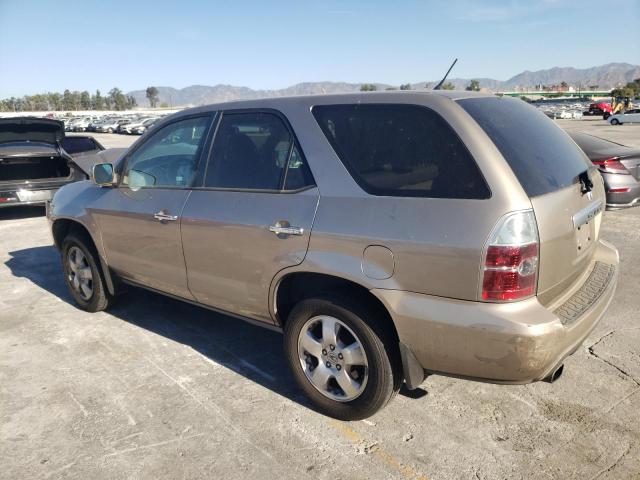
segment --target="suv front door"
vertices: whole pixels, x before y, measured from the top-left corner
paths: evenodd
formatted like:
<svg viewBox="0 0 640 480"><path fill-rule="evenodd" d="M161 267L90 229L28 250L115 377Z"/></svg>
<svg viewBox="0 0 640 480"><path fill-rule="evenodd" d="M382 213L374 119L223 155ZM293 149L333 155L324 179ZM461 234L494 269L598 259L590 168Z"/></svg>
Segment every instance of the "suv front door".
<svg viewBox="0 0 640 480"><path fill-rule="evenodd" d="M200 188L194 188L183 210L182 237L190 290L200 303L262 321L271 322L268 306L268 294L270 283L279 270L302 262L306 254L319 194L305 160L291 130L283 117L274 112L253 111L225 112L220 120L206 172Z"/></svg>
<svg viewBox="0 0 640 480"><path fill-rule="evenodd" d="M211 122L211 115L206 115L178 120L163 126L124 159L124 165L117 188L109 189L93 209L93 213L99 225L109 265L121 278L181 297L193 299L188 289L180 235L180 214L190 193Z"/></svg>

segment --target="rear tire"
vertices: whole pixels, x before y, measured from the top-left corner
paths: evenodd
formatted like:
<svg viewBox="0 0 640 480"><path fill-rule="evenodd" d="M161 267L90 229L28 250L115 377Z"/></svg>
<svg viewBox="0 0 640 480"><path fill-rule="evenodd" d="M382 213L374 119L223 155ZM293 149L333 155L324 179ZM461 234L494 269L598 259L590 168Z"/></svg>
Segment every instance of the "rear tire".
<svg viewBox="0 0 640 480"><path fill-rule="evenodd" d="M369 417L387 405L401 386L402 375L396 339L376 313L361 305L335 297L322 297L304 300L298 303L290 313L284 328L284 350L294 376L299 386L323 414L342 420L359 420Z"/></svg>
<svg viewBox="0 0 640 480"><path fill-rule="evenodd" d="M77 306L83 310L90 312L96 312L105 310L110 306L114 297L108 292L99 261L98 253L92 243L86 240L83 236L72 233L65 238L62 244L61 254L65 282Z"/></svg>

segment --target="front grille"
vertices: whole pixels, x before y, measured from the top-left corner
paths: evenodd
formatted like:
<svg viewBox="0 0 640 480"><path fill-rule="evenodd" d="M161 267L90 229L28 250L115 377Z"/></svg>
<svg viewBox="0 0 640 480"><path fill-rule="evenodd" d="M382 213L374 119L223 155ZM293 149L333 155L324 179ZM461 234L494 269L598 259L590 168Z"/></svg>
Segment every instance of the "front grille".
<svg viewBox="0 0 640 480"><path fill-rule="evenodd" d="M611 281L615 273L615 266L602 262L596 262L593 269L588 278L578 291L569 298L566 302L556 309L554 313L559 317L563 325L567 326L571 324L586 312L593 304L597 302Z"/></svg>

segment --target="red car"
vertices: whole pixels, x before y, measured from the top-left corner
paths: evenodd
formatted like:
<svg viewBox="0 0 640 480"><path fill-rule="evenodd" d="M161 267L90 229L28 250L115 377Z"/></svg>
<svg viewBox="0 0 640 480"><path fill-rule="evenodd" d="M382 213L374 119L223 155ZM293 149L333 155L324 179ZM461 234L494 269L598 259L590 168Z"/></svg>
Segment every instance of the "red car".
<svg viewBox="0 0 640 480"><path fill-rule="evenodd" d="M595 116L599 115L608 116L612 114L612 109L611 104L604 101L599 102L591 103L588 111L583 112L583 115Z"/></svg>

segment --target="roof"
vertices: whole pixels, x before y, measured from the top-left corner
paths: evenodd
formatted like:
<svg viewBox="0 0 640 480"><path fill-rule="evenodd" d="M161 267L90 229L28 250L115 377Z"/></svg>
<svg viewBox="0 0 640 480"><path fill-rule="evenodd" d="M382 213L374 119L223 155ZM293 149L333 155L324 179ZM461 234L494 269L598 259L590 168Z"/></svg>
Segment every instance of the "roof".
<svg viewBox="0 0 640 480"><path fill-rule="evenodd" d="M464 91L433 90L429 91L409 90L395 90L391 91L359 92L336 94L322 94L274 97L258 99L240 100L211 104L183 110L174 115L179 116L215 110L253 108L276 108L294 105L298 107L310 108L317 104L372 103L379 101L386 103L397 101L401 103L410 103L411 98L418 99L425 96L436 96L456 100L466 98L489 97L496 97L492 94Z"/></svg>

